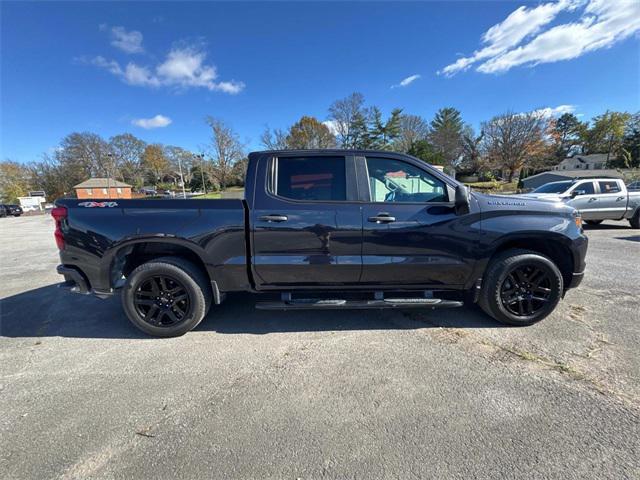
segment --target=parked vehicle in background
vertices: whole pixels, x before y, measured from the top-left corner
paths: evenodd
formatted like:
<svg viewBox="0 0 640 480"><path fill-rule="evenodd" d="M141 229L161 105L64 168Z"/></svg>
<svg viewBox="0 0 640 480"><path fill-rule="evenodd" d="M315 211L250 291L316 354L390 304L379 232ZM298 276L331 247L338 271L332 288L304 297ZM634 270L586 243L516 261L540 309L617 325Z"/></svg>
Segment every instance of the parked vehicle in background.
<svg viewBox="0 0 640 480"><path fill-rule="evenodd" d="M142 187L138 192L147 196L156 196L158 193L156 189L152 187Z"/></svg>
<svg viewBox="0 0 640 480"><path fill-rule="evenodd" d="M18 217L24 213L22 208L18 205L14 204L3 204L2 206L5 212L5 216L11 216Z"/></svg>
<svg viewBox="0 0 640 480"><path fill-rule="evenodd" d="M587 224L596 225L605 220L628 220L632 228L640 228L640 191L629 191L621 179L603 178L594 178L592 179L579 179L571 181L562 181L548 183L539 187L530 193L518 196L524 198L558 200L579 210Z"/></svg>
<svg viewBox="0 0 640 480"><path fill-rule="evenodd" d="M640 181L636 181L627 185L627 190L630 191L640 191Z"/></svg>
<svg viewBox="0 0 640 480"><path fill-rule="evenodd" d="M75 199L58 199L52 214L56 221L55 237L62 258L58 270L75 292L109 296L120 289L125 313L135 325L152 336L178 336L197 326L212 305L221 303L228 291L280 294L280 301L261 301L256 306L263 309L426 308L460 307L464 300L478 303L486 313L504 324L529 325L550 315L568 288L576 287L582 280L587 243L577 211L563 203L478 194L424 162L408 155L383 151L310 150L257 152L249 155L244 199L198 200L121 200L88 202Z"/></svg>
<svg viewBox="0 0 640 480"><path fill-rule="evenodd" d="M7 211L4 206L0 204L0 218L6 217L8 215L7 212Z"/></svg>
<svg viewBox="0 0 640 480"><path fill-rule="evenodd" d="M40 194L45 192L29 192L31 195L23 197L18 197L19 203L22 208L24 212L38 211L42 211L42 204L45 203L45 196Z"/></svg>

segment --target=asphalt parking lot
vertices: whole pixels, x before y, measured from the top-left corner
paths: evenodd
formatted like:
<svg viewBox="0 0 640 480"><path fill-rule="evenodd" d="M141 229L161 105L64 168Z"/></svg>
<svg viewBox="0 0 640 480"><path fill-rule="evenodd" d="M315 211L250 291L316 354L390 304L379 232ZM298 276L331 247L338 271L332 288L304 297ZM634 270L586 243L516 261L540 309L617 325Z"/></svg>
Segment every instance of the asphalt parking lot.
<svg viewBox="0 0 640 480"><path fill-rule="evenodd" d="M627 222L609 222L587 230L590 241L585 280L579 289L569 292L557 311L543 322L528 328L505 328L473 308L425 313L412 311L278 312L255 311L248 295L235 296L218 308L194 331L181 338L163 340L146 337L131 326L121 310L118 298L103 300L58 290L57 255L50 217L0 218L1 337L0 342L0 470L3 478L412 478L640 478L640 231L630 229Z"/></svg>

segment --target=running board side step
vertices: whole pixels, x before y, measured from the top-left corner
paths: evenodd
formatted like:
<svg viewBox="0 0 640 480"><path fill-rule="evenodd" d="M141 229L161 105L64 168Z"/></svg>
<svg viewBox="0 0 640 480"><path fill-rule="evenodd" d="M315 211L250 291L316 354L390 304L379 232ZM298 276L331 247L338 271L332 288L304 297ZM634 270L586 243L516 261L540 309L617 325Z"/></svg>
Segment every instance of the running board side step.
<svg viewBox="0 0 640 480"><path fill-rule="evenodd" d="M286 301L260 302L256 304L256 308L262 310L293 310L324 309L328 310L335 309L374 309L397 308L453 308L463 306L463 302L433 298L383 298L385 299L363 300L321 299L294 299Z"/></svg>

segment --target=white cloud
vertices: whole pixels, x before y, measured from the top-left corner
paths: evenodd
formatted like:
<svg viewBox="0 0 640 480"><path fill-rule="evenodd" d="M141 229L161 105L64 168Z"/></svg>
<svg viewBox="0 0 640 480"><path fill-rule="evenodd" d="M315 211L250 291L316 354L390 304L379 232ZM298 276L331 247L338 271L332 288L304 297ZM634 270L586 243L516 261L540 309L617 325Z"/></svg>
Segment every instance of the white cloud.
<svg viewBox="0 0 640 480"><path fill-rule="evenodd" d="M142 46L143 36L141 32L134 30L127 32L125 28L121 26L115 26L111 28L111 44L117 48L127 53L140 53L144 52L144 48Z"/></svg>
<svg viewBox="0 0 640 480"><path fill-rule="evenodd" d="M181 46L173 48L162 62L153 67L137 64L133 62L129 62L124 69L115 60L108 60L101 56L96 57L87 62L106 70L128 84L138 86L155 87L169 87L180 90L191 88L205 88L211 91L218 91L230 94L236 94L242 91L245 86L243 82L235 81L217 81L218 75L215 65L205 65L206 53L197 47L191 46Z"/></svg>
<svg viewBox="0 0 640 480"><path fill-rule="evenodd" d="M322 124L326 126L330 131L333 135L338 135L340 131L338 127L339 125L337 121L335 120L327 120L322 122Z"/></svg>
<svg viewBox="0 0 640 480"><path fill-rule="evenodd" d="M122 75L121 75L125 82L131 85L157 87L161 85L160 80L155 76L151 72L147 67L137 65L133 63L129 63L126 67Z"/></svg>
<svg viewBox="0 0 640 480"><path fill-rule="evenodd" d="M397 84L392 86L391 88L405 87L409 85L422 77L418 74L415 74L405 78Z"/></svg>
<svg viewBox="0 0 640 480"><path fill-rule="evenodd" d="M88 60L84 57L77 59L80 63L89 63L98 67L103 68L115 75L123 75L123 72L120 66L117 62L112 60L110 61L101 56L97 56L92 59Z"/></svg>
<svg viewBox="0 0 640 480"><path fill-rule="evenodd" d="M483 73L500 73L521 65L534 65L572 59L591 51L607 47L632 35L640 29L640 3L636 0L561 0L556 3L546 3L532 8L520 7L510 14L504 21L493 26L482 36L483 48L474 52L471 56L461 58L437 72L449 76L477 65L476 70ZM577 21L557 25L539 33L563 11L572 12L583 6L584 8Z"/></svg>
<svg viewBox="0 0 640 480"><path fill-rule="evenodd" d="M575 105L563 104L564 105L559 105L555 107L547 107L539 109L533 111L533 113L545 118L556 117L560 116L566 113L571 113L575 112Z"/></svg>
<svg viewBox="0 0 640 480"><path fill-rule="evenodd" d="M159 77L163 79L165 84L170 85L201 87L211 88L217 76L216 68L212 66L203 65L206 55L204 52L199 51L195 48L186 47L184 48L176 48L170 51L165 61L156 67L156 71Z"/></svg>
<svg viewBox="0 0 640 480"><path fill-rule="evenodd" d="M150 129L166 127L172 123L172 120L168 117L158 114L151 118L134 119L131 123L136 126L146 129Z"/></svg>

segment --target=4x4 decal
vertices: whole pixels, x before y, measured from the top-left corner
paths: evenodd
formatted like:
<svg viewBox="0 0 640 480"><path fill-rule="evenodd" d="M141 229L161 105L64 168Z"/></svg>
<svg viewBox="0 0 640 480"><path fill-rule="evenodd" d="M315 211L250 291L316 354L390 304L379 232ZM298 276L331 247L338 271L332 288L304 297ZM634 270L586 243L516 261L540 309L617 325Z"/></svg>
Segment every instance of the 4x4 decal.
<svg viewBox="0 0 640 480"><path fill-rule="evenodd" d="M82 202L77 205L80 206L88 208L97 208L95 207L102 208L110 208L118 206L117 202L98 202L93 201L89 202Z"/></svg>

